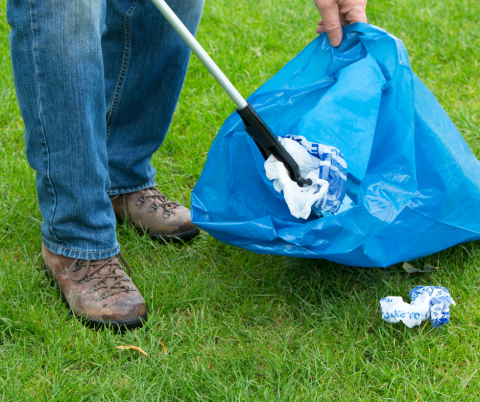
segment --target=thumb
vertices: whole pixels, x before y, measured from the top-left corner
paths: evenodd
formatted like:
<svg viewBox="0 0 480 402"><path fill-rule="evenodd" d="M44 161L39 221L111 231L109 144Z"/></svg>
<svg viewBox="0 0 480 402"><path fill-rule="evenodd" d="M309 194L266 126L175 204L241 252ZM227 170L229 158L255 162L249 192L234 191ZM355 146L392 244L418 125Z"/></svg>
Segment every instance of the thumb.
<svg viewBox="0 0 480 402"><path fill-rule="evenodd" d="M333 0L324 0L318 1L316 3L322 18L324 25L325 30L327 33L330 42L332 46L337 47L341 44L343 37L342 25L340 19L340 15L338 7L337 2Z"/></svg>

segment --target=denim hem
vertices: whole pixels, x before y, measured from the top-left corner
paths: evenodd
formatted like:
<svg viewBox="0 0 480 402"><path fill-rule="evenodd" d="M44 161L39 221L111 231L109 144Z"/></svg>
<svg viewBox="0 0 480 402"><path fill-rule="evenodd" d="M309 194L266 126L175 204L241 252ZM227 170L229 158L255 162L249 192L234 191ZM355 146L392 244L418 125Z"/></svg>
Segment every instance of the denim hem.
<svg viewBox="0 0 480 402"><path fill-rule="evenodd" d="M45 247L51 252L55 254L70 258L86 260L97 260L106 259L116 255L120 252L120 247L118 243L112 248L108 250L102 251L83 251L61 246L60 246L49 241L42 237Z"/></svg>
<svg viewBox="0 0 480 402"><path fill-rule="evenodd" d="M155 185L155 177L147 182L141 185L133 187L123 188L110 188L107 192L108 195L111 196L130 193L142 190L156 186Z"/></svg>

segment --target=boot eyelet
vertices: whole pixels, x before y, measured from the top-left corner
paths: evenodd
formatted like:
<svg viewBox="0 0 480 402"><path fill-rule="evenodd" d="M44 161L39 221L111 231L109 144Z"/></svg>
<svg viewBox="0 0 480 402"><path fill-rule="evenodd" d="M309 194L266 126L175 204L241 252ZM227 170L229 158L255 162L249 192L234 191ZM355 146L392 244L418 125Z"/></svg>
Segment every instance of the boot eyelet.
<svg viewBox="0 0 480 402"><path fill-rule="evenodd" d="M80 284L83 284L90 281L91 278L88 276L86 276L81 282L80 280Z"/></svg>

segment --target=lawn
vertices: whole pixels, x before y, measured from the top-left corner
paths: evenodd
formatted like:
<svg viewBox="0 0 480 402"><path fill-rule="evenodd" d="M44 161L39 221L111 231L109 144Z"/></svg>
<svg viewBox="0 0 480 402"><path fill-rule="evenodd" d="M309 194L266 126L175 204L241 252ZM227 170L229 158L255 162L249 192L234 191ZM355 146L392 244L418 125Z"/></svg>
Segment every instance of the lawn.
<svg viewBox="0 0 480 402"><path fill-rule="evenodd" d="M5 15L6 0L0 0L0 290L0 399L7 401L335 401L391 400L400 401L479 401L480 242L464 244L412 263L415 267L427 262L442 269L426 274L407 274L400 265L385 269L348 267L324 261L260 255L222 244L205 233L190 245L162 245L140 236L127 227L118 227L119 242L133 270L133 277L146 299L150 318L145 328L123 334L86 329L68 313L58 292L47 283L41 264L40 215L35 195L34 175L25 158L22 120L16 103L8 46L8 27ZM386 29L405 42L414 71L433 92L454 121L476 156L480 158L480 2L476 0L372 0L368 5L369 22ZM244 96L253 92L314 38L318 15L311 0L240 0L234 3L226 0L207 0L198 38ZM235 107L194 57L167 141L154 158L159 187L173 199L189 205L189 194L200 175L210 145L222 123ZM452 308L452 323L435 330L429 323L413 329L383 322L379 309L379 299L387 295L407 296L408 290L417 285L439 285L449 289L458 306ZM149 355L114 348L123 345L137 345Z"/></svg>

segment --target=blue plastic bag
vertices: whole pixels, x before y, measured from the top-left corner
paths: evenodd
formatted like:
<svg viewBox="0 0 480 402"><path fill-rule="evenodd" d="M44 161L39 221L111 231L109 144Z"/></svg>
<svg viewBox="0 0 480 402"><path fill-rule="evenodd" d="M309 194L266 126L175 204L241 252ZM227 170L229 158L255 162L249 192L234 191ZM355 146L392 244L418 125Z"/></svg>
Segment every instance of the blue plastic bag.
<svg viewBox="0 0 480 402"><path fill-rule="evenodd" d="M277 136L302 135L309 141L334 146L342 152L348 166L347 196L351 201L341 207L338 213L317 219L296 219L290 214L282 195L276 192L265 174L263 158L253 141L246 133L240 118L235 112L226 120L210 149L205 167L192 195L192 221L222 242L260 253L326 259L347 265L383 267L437 252L462 242L480 239L480 163L475 157L450 119L432 94L411 70L406 49L401 41L378 27L360 23L344 27L344 40L340 48L332 48L325 33L311 43L279 72L248 99Z"/></svg>

